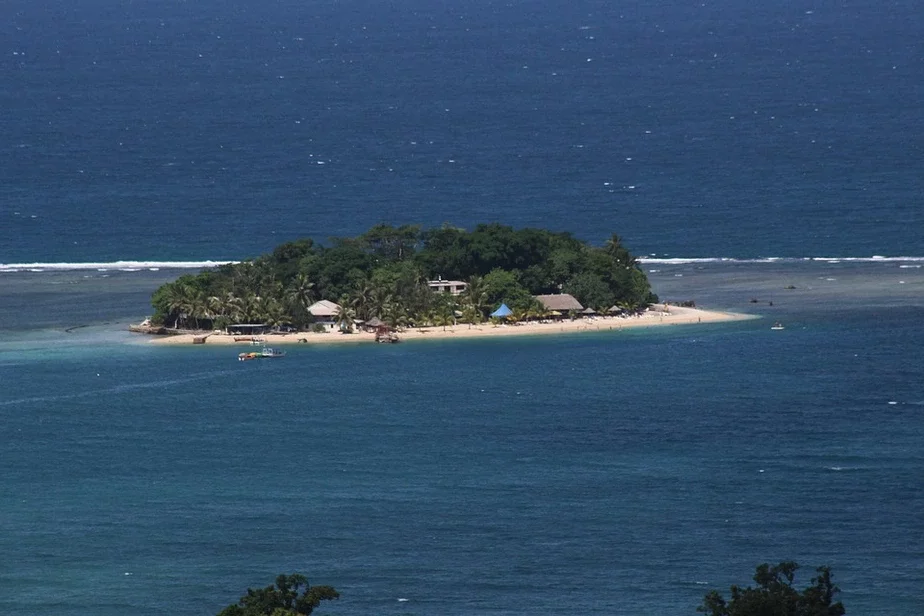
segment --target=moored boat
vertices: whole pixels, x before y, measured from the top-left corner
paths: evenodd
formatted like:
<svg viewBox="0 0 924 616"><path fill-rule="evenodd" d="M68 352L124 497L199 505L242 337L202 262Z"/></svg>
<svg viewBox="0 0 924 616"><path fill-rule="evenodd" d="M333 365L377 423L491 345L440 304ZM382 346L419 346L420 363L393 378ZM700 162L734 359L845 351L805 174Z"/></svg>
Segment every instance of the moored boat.
<svg viewBox="0 0 924 616"><path fill-rule="evenodd" d="M285 356L285 351L268 347L264 347L260 352L243 352L238 355L239 361L246 361L263 358L276 358Z"/></svg>

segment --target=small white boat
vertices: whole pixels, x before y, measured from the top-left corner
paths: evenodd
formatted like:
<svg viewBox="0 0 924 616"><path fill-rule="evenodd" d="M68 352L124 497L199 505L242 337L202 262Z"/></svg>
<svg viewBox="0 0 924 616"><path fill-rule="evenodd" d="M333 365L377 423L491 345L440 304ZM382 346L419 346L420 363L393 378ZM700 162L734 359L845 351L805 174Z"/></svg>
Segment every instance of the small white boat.
<svg viewBox="0 0 924 616"><path fill-rule="evenodd" d="M782 323L778 322L776 322L771 328L771 330L781 330L785 329Z"/></svg>
<svg viewBox="0 0 924 616"><path fill-rule="evenodd" d="M271 358L284 357L286 353L284 351L268 347L264 347L261 352L261 356L265 358Z"/></svg>

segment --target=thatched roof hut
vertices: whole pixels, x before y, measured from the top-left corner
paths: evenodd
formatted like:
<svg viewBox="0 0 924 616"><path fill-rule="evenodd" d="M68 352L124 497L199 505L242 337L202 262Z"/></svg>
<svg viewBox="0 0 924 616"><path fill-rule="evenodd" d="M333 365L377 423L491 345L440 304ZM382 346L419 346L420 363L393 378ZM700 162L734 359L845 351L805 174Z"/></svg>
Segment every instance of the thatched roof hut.
<svg viewBox="0 0 924 616"><path fill-rule="evenodd" d="M534 297L548 310L564 312L573 311L581 311L585 308L570 294L549 294L547 295L538 295Z"/></svg>

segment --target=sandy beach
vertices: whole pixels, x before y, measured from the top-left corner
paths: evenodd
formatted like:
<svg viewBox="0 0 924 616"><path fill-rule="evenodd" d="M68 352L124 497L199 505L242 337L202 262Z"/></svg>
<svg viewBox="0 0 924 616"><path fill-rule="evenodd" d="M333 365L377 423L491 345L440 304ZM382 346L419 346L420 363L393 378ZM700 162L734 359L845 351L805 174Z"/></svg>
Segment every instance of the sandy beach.
<svg viewBox="0 0 924 616"><path fill-rule="evenodd" d="M629 317L601 316L561 321L495 325L489 322L476 325L460 324L445 327L408 328L397 333L400 340L451 339L530 335L551 335L569 333L613 331L622 329L715 323L757 318L752 315L659 305L652 307L642 315ZM352 334L330 333L298 333L272 334L260 336L265 345L304 344L375 343L374 334L358 331ZM184 334L168 336L153 336L150 343L169 345L191 345L200 334ZM206 338L205 344L250 346L249 342L237 340L232 335L213 333Z"/></svg>

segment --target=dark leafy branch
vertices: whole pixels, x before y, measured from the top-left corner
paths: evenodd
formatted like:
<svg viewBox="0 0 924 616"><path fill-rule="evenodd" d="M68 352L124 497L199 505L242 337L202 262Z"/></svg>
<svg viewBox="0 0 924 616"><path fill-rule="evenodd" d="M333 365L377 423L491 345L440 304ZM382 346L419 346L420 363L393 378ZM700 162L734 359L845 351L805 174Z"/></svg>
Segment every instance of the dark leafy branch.
<svg viewBox="0 0 924 616"><path fill-rule="evenodd" d="M274 585L256 589L248 589L236 604L230 605L221 611L217 616L308 616L324 601L337 599L340 595L332 586L309 586L307 579L304 575L298 574L287 575L283 574L276 577Z"/></svg>
<svg viewBox="0 0 924 616"><path fill-rule="evenodd" d="M763 564L757 567L754 579L756 586L743 588L735 585L730 588L730 597L727 601L718 591L714 590L707 594L697 611L712 616L844 616L845 609L841 602L834 600L840 589L833 584L830 568L824 565L816 570L817 575L811 579L811 584L801 592L793 586L798 565L791 561L785 561L773 566Z"/></svg>

